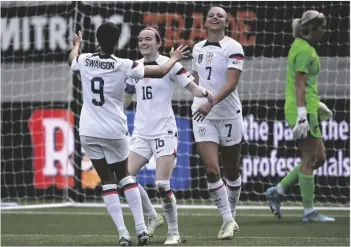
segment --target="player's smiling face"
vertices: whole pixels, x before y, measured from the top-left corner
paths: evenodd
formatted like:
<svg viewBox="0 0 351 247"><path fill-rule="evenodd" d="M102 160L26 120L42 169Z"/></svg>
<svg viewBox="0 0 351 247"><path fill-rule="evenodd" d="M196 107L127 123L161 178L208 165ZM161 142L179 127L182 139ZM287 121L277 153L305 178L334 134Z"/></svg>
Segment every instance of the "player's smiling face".
<svg viewBox="0 0 351 247"><path fill-rule="evenodd" d="M156 35L154 31L150 30L144 30L140 32L139 37L139 50L140 52L143 56L151 54L156 54L160 45L158 43L157 45Z"/></svg>
<svg viewBox="0 0 351 247"><path fill-rule="evenodd" d="M226 15L227 17L225 10L219 7L214 7L210 9L207 15L205 26L206 27L210 30L224 30L228 25Z"/></svg>

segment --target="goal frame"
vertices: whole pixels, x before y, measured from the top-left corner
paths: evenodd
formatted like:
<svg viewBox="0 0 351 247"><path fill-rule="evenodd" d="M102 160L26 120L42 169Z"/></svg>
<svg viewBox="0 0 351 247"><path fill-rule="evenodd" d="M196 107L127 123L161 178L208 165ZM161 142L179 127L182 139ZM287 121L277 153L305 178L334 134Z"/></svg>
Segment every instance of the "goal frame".
<svg viewBox="0 0 351 247"><path fill-rule="evenodd" d="M9 205L5 202L1 203L1 209L4 210L23 209L44 208L73 207L104 207L104 203L94 203L84 202L85 198L84 191L82 187L82 155L81 146L79 140L78 124L79 122L80 108L82 104L81 85L78 73L74 73L71 77L72 87L72 97L67 103L67 109L73 113L74 117L74 179L74 186L63 189L62 203L48 203L28 205ZM83 2L73 2L74 31L79 30L83 27L81 23L83 14L81 13L80 9L85 7ZM203 205L197 204L196 199L190 199L196 201L190 205L179 203L178 208L197 209L211 209L216 206L206 205L209 200L205 199L201 199ZM337 206L339 204L325 203L317 203L317 209L322 210L341 210L345 211L349 210L349 204L345 205ZM256 210L267 209L267 206L247 205L245 203L237 208L242 209L249 209ZM290 210L301 209L301 206L292 205L282 207L282 209ZM155 204L156 209L161 207L159 203ZM266 59L267 63L272 62L268 59ZM126 204L122 204L123 208L127 206ZM268 104L267 102L267 107L272 107ZM183 201L187 199L182 199L178 201ZM258 202L262 205L262 200ZM149 16L150 20L154 20L151 17ZM83 51L87 48L83 47ZM184 62L189 63L189 60ZM261 68L257 68L258 70L263 69Z"/></svg>

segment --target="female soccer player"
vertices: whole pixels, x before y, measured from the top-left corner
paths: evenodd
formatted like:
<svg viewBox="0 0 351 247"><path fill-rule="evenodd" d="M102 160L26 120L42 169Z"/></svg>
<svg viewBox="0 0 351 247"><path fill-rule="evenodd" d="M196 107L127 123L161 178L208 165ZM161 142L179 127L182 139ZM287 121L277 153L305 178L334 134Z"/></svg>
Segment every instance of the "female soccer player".
<svg viewBox="0 0 351 247"><path fill-rule="evenodd" d="M303 221L334 221L334 219L323 215L314 209L314 191L315 185L313 171L317 169L325 163L325 149L319 125L320 119L326 120L332 116L331 112L324 104L319 101L317 78L320 71L320 60L313 45L320 40L325 32L326 26L326 20L324 14L314 10L304 12L302 18L293 20L292 27L295 40L290 49L288 56L288 67L286 83L285 117L292 130L302 157L302 163L296 167L276 186L268 189L266 193L273 213L280 219L280 204L284 194L284 191L290 184L298 179L304 208Z"/></svg>
<svg viewBox="0 0 351 247"><path fill-rule="evenodd" d="M145 78L140 80L130 79L127 82L126 93L124 99L124 107L128 107L131 101L132 94L136 93L137 108L134 123L135 126L130 144L129 163L129 173L135 177L140 170L150 159L154 155L156 159L156 188L161 198L164 211L168 226L168 235L164 245L174 245L180 243L181 239L179 234L176 203L176 199L172 192L170 185L170 180L174 166L175 157L178 144L178 138L176 122L172 107L172 95L174 86L176 82L188 90L194 95L198 97L207 97L208 100L212 100L213 94L193 82L194 79L188 71L184 69L180 63L176 63L172 69L166 76L161 79L153 79ZM139 49L144 58L136 62L146 65L163 65L170 59L159 54L158 50L162 44L159 32L155 28L147 27L139 33ZM146 192L143 187L139 185L143 206L149 218L147 229L150 236L153 236L155 230L163 224L163 218L156 212L151 203Z"/></svg>
<svg viewBox="0 0 351 247"><path fill-rule="evenodd" d="M218 234L218 239L227 239L232 237L239 228L235 220L235 211L239 200L241 188L241 178L239 170L239 164L243 131L242 106L236 89L243 66L244 54L241 44L229 37L225 36L225 30L229 23L227 13L221 8L217 7L213 7L208 11L205 26L207 29L208 38L196 44L193 49L193 68L195 76L201 86L212 91L215 95L213 102L205 102L202 98L195 97L192 107L193 113L193 130L199 153L206 170L209 192L223 218L223 223ZM220 147L220 155L225 177L227 182L225 187L221 177L218 156Z"/></svg>
<svg viewBox="0 0 351 247"><path fill-rule="evenodd" d="M106 22L99 26L96 35L101 50L96 53L79 54L79 49L82 36L80 32L72 38L74 47L69 56L68 62L73 71L80 71L83 90L83 97L84 101L80 117L79 131L81 143L88 156L91 160L103 184L103 198L109 213L117 227L120 237L119 244L125 246L131 244L131 237L125 226L117 190L116 179L122 188L134 218L139 245L146 245L149 239L143 216L140 194L134 179L128 173L128 158L127 121L123 110L122 99L126 78L143 78L144 76L162 78L175 64L179 60L185 56L184 48L180 47L173 53L168 61L160 66L145 66L141 63L137 63L127 59L118 58L113 55L117 47L120 34L116 25L110 22Z"/></svg>

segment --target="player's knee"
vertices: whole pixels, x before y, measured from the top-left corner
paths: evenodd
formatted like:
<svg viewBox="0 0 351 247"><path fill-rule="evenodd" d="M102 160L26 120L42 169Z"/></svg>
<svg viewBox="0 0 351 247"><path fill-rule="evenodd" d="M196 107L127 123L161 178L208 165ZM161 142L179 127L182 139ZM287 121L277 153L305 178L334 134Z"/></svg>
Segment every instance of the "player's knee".
<svg viewBox="0 0 351 247"><path fill-rule="evenodd" d="M115 174L117 181L120 181L124 179L129 176L130 176L129 173L118 173L116 172Z"/></svg>
<svg viewBox="0 0 351 247"><path fill-rule="evenodd" d="M208 182L215 182L219 180L220 178L220 172L219 167L212 166L208 166L207 171L207 178Z"/></svg>
<svg viewBox="0 0 351 247"><path fill-rule="evenodd" d="M115 175L117 180L120 181L129 176L130 176L129 174L127 165L118 163L114 163L111 167L111 168L113 171Z"/></svg>
<svg viewBox="0 0 351 247"><path fill-rule="evenodd" d="M103 185L116 184L116 181L113 179L101 179L101 184Z"/></svg>
<svg viewBox="0 0 351 247"><path fill-rule="evenodd" d="M170 181L164 180L158 180L154 183L156 183L156 189L160 197L166 197L168 193L172 192L171 191L170 186Z"/></svg>

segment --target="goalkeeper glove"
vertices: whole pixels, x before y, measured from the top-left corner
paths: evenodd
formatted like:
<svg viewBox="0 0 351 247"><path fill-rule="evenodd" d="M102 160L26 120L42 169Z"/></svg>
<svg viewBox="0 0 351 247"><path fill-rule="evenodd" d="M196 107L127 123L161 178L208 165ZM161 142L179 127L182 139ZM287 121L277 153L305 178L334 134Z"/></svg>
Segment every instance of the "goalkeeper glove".
<svg viewBox="0 0 351 247"><path fill-rule="evenodd" d="M293 131L294 138L297 139L306 138L308 133L309 128L309 124L307 118L307 112L305 107L298 107L298 117L295 126L294 126L292 131Z"/></svg>
<svg viewBox="0 0 351 247"><path fill-rule="evenodd" d="M319 103L318 114L321 121L325 121L330 119L333 115L333 113L324 103L320 102Z"/></svg>

